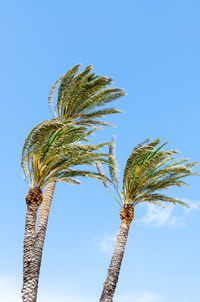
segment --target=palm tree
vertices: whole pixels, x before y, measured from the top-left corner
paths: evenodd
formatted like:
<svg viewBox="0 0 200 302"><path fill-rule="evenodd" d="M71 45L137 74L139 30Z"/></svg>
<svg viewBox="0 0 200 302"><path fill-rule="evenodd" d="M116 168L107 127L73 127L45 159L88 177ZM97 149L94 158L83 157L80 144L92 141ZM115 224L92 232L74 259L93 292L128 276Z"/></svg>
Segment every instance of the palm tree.
<svg viewBox="0 0 200 302"><path fill-rule="evenodd" d="M107 104L125 95L125 91L122 89L113 87L109 88L108 87L112 82L113 80L104 76L99 76L91 72L92 70L92 66L87 66L83 71L76 75L80 68L80 64L77 64L59 78L51 88L48 99L49 108L52 113L54 118L51 123L50 129L53 131L57 131L61 125L65 126L65 124L73 123L77 125L81 125L87 127L92 127L95 129L99 129L94 126L105 125L111 125L103 120L104 115L107 115L122 112L114 108L106 108ZM55 188L56 180L46 183L38 221L36 233L40 247L38 247L38 255L37 260L35 263L39 277L42 255L48 220L51 205ZM41 132L39 123L31 132L27 138L24 145L23 151L30 147L29 142L36 146L41 144L43 140L43 135ZM54 96L55 96L57 87L58 87L57 100L55 105L53 107ZM47 124L49 128L49 121L46 121Z"/></svg>
<svg viewBox="0 0 200 302"><path fill-rule="evenodd" d="M110 161L112 165L110 167L110 178L119 198L114 197L121 207L120 212L120 216L121 222L113 254L108 271L107 278L105 282L100 300L100 302L112 302L118 279L127 239L130 225L134 217L134 210L136 205L142 202L146 202L158 205L158 206L165 207L160 201L171 203L175 205L180 204L188 207L188 205L180 200L161 193L160 190L166 189L172 186L177 186L188 185L182 179L190 175L197 175L197 173L192 173L191 168L196 165L197 162L193 162L185 163L190 159L181 159L174 161L173 160L177 152L176 150L168 150L170 151L161 150L165 144L158 147L160 140L158 139L151 142L148 140L136 146L133 150L128 159L124 170L122 191L120 190L116 167L114 148L114 140L110 148ZM97 164L97 168L100 174L105 175L100 164ZM112 194L109 186L104 181L104 184L111 194Z"/></svg>
<svg viewBox="0 0 200 302"><path fill-rule="evenodd" d="M34 128L31 135L27 139L24 146L22 154L22 164L21 162L22 171L26 181L30 188L26 198L27 210L25 228L23 267L23 281L22 296L24 302L35 302L37 298L37 294L39 271L37 263L41 260L40 254L42 249L43 242L40 241L40 237L36 231L36 220L38 209L43 200L42 188L50 183L58 181L80 185L80 181L76 180L77 176L91 177L102 181L105 177L89 170L80 170L79 165L92 165L97 162L108 163L107 153L99 152L100 148L108 144L108 143L95 144L81 143L81 141L87 141L87 136L91 134L91 131L86 131L85 127L77 127L70 125L63 124L56 120L50 120L42 123ZM40 215L39 221L40 227L44 217Z"/></svg>

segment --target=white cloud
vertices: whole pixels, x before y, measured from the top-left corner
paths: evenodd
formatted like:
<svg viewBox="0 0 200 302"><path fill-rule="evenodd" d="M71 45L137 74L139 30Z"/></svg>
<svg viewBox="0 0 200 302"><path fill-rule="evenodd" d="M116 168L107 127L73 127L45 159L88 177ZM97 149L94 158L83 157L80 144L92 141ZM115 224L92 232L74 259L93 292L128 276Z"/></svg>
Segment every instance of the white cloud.
<svg viewBox="0 0 200 302"><path fill-rule="evenodd" d="M185 225L188 216L194 212L199 211L200 211L200 200L190 201L192 200L184 199L179 199L182 201L188 204L190 208L182 207L182 213L177 215L176 211L177 207L173 205L168 205L166 209L164 209L158 206L149 203L146 204L147 208L146 214L145 215L139 222L146 224L152 224L157 226L161 226L165 225L172 226L181 227Z"/></svg>
<svg viewBox="0 0 200 302"><path fill-rule="evenodd" d="M156 226L162 226L166 225L171 226L182 227L185 225L187 217L192 213L198 211L200 211L200 202L199 200L193 201L185 199L179 199L182 201L188 204L190 208L182 207L182 211L179 215L176 210L178 208L174 205L170 204L166 208L162 208L158 206L151 204L146 203L147 210L145 216L141 219L138 221L141 223L148 224L152 224Z"/></svg>
<svg viewBox="0 0 200 302"><path fill-rule="evenodd" d="M137 302L162 302L161 296L157 294L145 291L144 292L138 293L132 293L125 295L121 296L117 298L116 299L117 302L128 302L132 301Z"/></svg>
<svg viewBox="0 0 200 302"><path fill-rule="evenodd" d="M192 200L185 199L181 199L181 200L189 205L189 208L185 208L187 209L185 210L186 214L188 214L195 211L200 211L200 200L190 201Z"/></svg>
<svg viewBox="0 0 200 302"><path fill-rule="evenodd" d="M147 224L152 223L156 225L157 226L170 225L170 226L174 225L177 221L177 217L175 216L173 216L173 212L174 206L172 205L169 206L165 209L161 208L161 207L150 204L147 204L147 211L145 215L140 221L143 223Z"/></svg>
<svg viewBox="0 0 200 302"><path fill-rule="evenodd" d="M105 234L103 239L100 241L99 246L100 250L104 252L104 253L108 253L112 251L113 250L116 239L116 235L111 235L113 236L106 234Z"/></svg>
<svg viewBox="0 0 200 302"><path fill-rule="evenodd" d="M200 211L200 200L193 201L186 199L179 199L188 204L190 208L183 207L179 207L180 211L179 212L178 207L172 204L168 204L166 208L162 208L156 205L148 203L142 205L147 209L145 214L143 218L137 221L139 223L146 224L150 224L159 227L164 226L177 227L179 228L185 226L188 216L189 215L196 212L196 211ZM96 237L97 244L100 250L105 253L109 253L113 251L116 240L117 234L113 235L105 234L104 235L103 239L99 240Z"/></svg>

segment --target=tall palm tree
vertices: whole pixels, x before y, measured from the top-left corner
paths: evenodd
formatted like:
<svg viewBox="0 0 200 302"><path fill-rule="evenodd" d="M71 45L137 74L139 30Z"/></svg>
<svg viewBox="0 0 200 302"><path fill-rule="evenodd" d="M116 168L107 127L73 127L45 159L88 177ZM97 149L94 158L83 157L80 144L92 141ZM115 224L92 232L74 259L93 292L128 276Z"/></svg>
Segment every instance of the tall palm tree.
<svg viewBox="0 0 200 302"><path fill-rule="evenodd" d="M122 112L114 108L103 108L110 102L120 97L125 95L124 90L117 88L108 88L106 87L112 83L112 78L98 76L91 72L93 67L87 66L82 72L77 75L76 74L80 68L80 63L72 68L65 74L58 79L51 89L48 99L49 106L51 110L53 100L58 86L57 101L54 110L54 119L45 121L37 125L30 133L25 141L22 153L22 158L26 157L27 150L33 153L43 144L45 144L44 135L51 137L55 131L56 133L60 133L60 129L64 128L71 123L78 125L83 125L88 127L92 126L96 130L95 125L110 125L104 121L99 119L108 114ZM48 221L50 208L55 188L56 181L55 179L46 183L43 199L41 206L37 224L35 249L37 250L35 262L35 265L37 273L37 278L39 278L40 269L44 243ZM94 131L89 131L88 135L92 133ZM101 108L98 110L95 108Z"/></svg>
<svg viewBox="0 0 200 302"><path fill-rule="evenodd" d="M118 279L127 239L130 225L134 217L134 210L136 205L142 202L146 202L158 205L158 206L165 207L161 202L162 201L174 204L180 204L188 207L188 205L180 200L161 193L160 191L168 188L171 186L177 186L188 185L182 179L188 176L198 174L196 173L192 173L191 168L196 165L197 162L193 162L185 163L190 159L181 159L174 161L173 160L177 152L176 150L172 150L166 151L161 149L165 144L158 147L160 140L158 139L151 142L148 140L136 146L133 150L128 159L124 170L122 191L120 190L116 167L114 148L114 140L112 143L110 150L110 161L112 165L110 167L110 178L119 198L114 197L121 207L120 212L120 216L121 222L112 258L109 267L107 277L105 282L100 300L100 302L112 302ZM100 174L105 175L100 164L97 164L97 168ZM111 192L109 187L105 181L104 183L107 189Z"/></svg>
<svg viewBox="0 0 200 302"><path fill-rule="evenodd" d="M27 209L26 218L24 244L23 267L23 281L22 296L24 302L35 302L37 298L37 294L39 271L37 264L40 259L40 255L42 242L36 231L36 220L38 209L43 200L42 188L50 183L58 181L80 185L80 181L76 180L77 176L91 177L102 181L105 177L89 170L80 170L79 165L92 165L97 162L108 163L107 154L99 152L100 148L108 144L108 143L95 144L81 143L81 141L87 141L87 136L91 134L91 131L86 131L85 127L76 127L72 125L64 125L56 120L50 120L42 123L34 128L31 135L27 138L26 143L23 149L21 167L26 181L30 188L26 198ZM40 217L40 225L43 217Z"/></svg>
<svg viewBox="0 0 200 302"><path fill-rule="evenodd" d="M114 87L108 87L112 82L113 80L104 76L99 76L91 72L92 70L92 66L88 66L81 72L77 74L80 68L80 64L77 64L59 78L51 88L48 99L49 108L52 113L54 118L51 123L51 127L55 132L60 126L62 122L63 126L71 122L77 125L81 125L87 127L92 127L96 130L98 125L111 125L102 119L106 115L122 112L114 108L107 108L107 104L125 95L125 91L123 89ZM35 265L37 266L38 276L39 277L40 268L44 243L48 221L49 214L55 188L56 182L55 180L46 184L42 203L38 220L37 228L36 232L38 240L40 243L40 248L38 248L38 256ZM24 145L24 151L29 145L30 140L33 145L40 144L43 140L43 136L40 132L40 123L29 135ZM53 102L57 91L57 99L54 105ZM49 121L45 122L49 125Z"/></svg>

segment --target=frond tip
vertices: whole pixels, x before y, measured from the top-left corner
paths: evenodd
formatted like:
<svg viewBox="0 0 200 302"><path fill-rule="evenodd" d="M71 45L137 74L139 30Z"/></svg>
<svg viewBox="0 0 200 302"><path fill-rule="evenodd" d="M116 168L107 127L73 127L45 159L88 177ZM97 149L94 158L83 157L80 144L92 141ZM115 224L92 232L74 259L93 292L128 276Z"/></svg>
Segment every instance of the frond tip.
<svg viewBox="0 0 200 302"><path fill-rule="evenodd" d="M118 182L117 165L115 153L115 146L116 138L113 134L112 138L109 148L109 159L110 163L109 168L110 174L112 181L116 184L114 185L118 186Z"/></svg>

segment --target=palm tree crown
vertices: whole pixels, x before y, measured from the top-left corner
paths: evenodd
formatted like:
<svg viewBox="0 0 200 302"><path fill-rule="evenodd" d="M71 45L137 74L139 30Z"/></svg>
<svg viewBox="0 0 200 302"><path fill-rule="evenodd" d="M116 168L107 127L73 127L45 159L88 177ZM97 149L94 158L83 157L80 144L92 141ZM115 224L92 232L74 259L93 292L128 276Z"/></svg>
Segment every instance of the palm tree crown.
<svg viewBox="0 0 200 302"><path fill-rule="evenodd" d="M122 190L120 190L114 151L114 140L112 140L109 153L109 160L111 164L109 168L112 183L118 195L118 198L114 197L117 202L122 206L128 204L132 204L134 206L139 203L144 202L152 203L160 206L165 207L160 201L169 202L175 204L181 204L185 206L189 206L180 200L161 193L160 190L166 189L172 186L178 186L189 185L181 179L191 175L200 175L197 173L193 173L191 170L198 162L189 162L188 158L179 159L175 161L173 161L178 151L176 150L161 150L168 143L158 146L161 139L157 139L151 142L147 140L137 145L131 153L125 165ZM101 166L97 164L98 171L103 175L103 171L101 170ZM105 181L104 184L111 194L110 188L107 183Z"/></svg>
<svg viewBox="0 0 200 302"><path fill-rule="evenodd" d="M94 73L91 73L92 69L92 66L88 66L81 72L77 76L76 74L80 68L80 64L77 64L66 73L59 78L52 87L49 94L48 101L50 110L54 112L54 117L58 117L67 120L73 120L76 124L81 125L91 126L96 125L110 125L106 122L97 120L105 115L122 112L114 108L102 108L108 103L120 97L125 95L124 90L119 88L107 88L107 86L111 84L113 80L104 76L99 76ZM57 101L55 107L52 103L55 92L58 85L59 85L58 92L58 96ZM51 110L51 107L54 107L53 110Z"/></svg>
<svg viewBox="0 0 200 302"><path fill-rule="evenodd" d="M87 176L101 180L105 177L94 172L77 169L81 164L92 165L97 162L108 163L107 153L97 152L101 148L109 143L90 144L81 142L87 141L87 136L91 135L94 130L86 131L86 127L77 127L72 124L67 125L58 121L57 119L45 121L36 126L30 133L25 142L22 153L22 159L21 163L22 171L26 181L30 187L38 187L43 188L45 184L54 181L61 181L76 184L81 184L73 177L80 176Z"/></svg>

